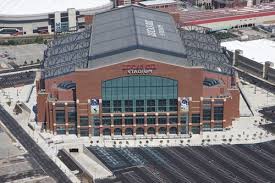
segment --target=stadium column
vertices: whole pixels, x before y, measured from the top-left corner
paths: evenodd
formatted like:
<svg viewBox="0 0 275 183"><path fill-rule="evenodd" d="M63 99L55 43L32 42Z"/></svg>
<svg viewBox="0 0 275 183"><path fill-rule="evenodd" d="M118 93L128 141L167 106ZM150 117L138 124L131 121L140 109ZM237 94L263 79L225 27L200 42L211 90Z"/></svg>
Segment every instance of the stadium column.
<svg viewBox="0 0 275 183"><path fill-rule="evenodd" d="M223 110L223 114L222 127L225 128L223 127L228 126L227 123L228 122L230 121L226 121L227 118L225 114L225 110ZM226 103L227 105L228 103L226 98L222 99L224 100L223 104L223 108L226 108L224 107ZM231 126L232 124L232 119L231 121ZM232 116L232 113L231 114Z"/></svg>
<svg viewBox="0 0 275 183"><path fill-rule="evenodd" d="M49 132L47 131L52 131L50 121L50 117L52 113L51 114L50 110L51 112L50 107L51 109L50 104L47 100L45 103L46 107L45 113L46 117L45 116L46 126L46 131Z"/></svg>
<svg viewBox="0 0 275 183"><path fill-rule="evenodd" d="M80 115L79 117L80 111L80 104L79 99L76 100L76 104L77 118L77 137L80 137Z"/></svg>
<svg viewBox="0 0 275 183"><path fill-rule="evenodd" d="M159 132L159 128L158 117L158 113L156 111L155 116L156 120L155 118L156 122L156 126L155 124L156 128L156 136L160 135L158 134Z"/></svg>
<svg viewBox="0 0 275 183"><path fill-rule="evenodd" d="M147 123L147 113L144 113L144 134L147 139L148 134L147 133L148 126Z"/></svg>
<svg viewBox="0 0 275 183"><path fill-rule="evenodd" d="M68 129L68 104L69 103L65 102L64 106L65 110L64 108L65 114L65 125L66 135L68 135L69 134Z"/></svg>
<svg viewBox="0 0 275 183"><path fill-rule="evenodd" d="M192 105L192 99L190 96L189 101L189 106L188 121L188 131L190 135L192 132L192 111L191 111L193 103Z"/></svg>
<svg viewBox="0 0 275 183"><path fill-rule="evenodd" d="M99 114L98 118L99 116L100 126L100 130L99 128L100 132L98 133L100 133L100 137L103 137L103 117L102 112L103 114L102 105L102 99L99 99Z"/></svg>
<svg viewBox="0 0 275 183"><path fill-rule="evenodd" d="M54 102L52 105L52 116L51 114L52 118L53 130L54 135L58 134L56 132L56 106Z"/></svg>
<svg viewBox="0 0 275 183"><path fill-rule="evenodd" d="M211 132L214 127L214 99L211 99Z"/></svg>
<svg viewBox="0 0 275 183"><path fill-rule="evenodd" d="M125 133L125 115L123 112L122 117L122 136L124 139Z"/></svg>
<svg viewBox="0 0 275 183"><path fill-rule="evenodd" d="M136 113L133 113L133 136L136 137Z"/></svg>
<svg viewBox="0 0 275 183"><path fill-rule="evenodd" d="M202 133L203 129L203 97L200 97L200 135Z"/></svg>
<svg viewBox="0 0 275 183"><path fill-rule="evenodd" d="M166 123L167 133L168 137L170 134L169 129L170 131L169 117L169 113L166 113Z"/></svg>
<svg viewBox="0 0 275 183"><path fill-rule="evenodd" d="M114 114L111 114L111 130L110 128L111 132L111 137L113 140L114 134Z"/></svg>
<svg viewBox="0 0 275 183"><path fill-rule="evenodd" d="M92 118L92 113L90 109L90 105L91 101L89 98L87 101L87 107L88 121L88 130L89 138L91 138L92 134L92 128L93 124L91 123L93 123Z"/></svg>
<svg viewBox="0 0 275 183"><path fill-rule="evenodd" d="M181 127L180 118L181 114L180 114L181 100L179 96L178 98L177 107L178 105L177 110L177 123L178 135L182 134L181 133Z"/></svg>

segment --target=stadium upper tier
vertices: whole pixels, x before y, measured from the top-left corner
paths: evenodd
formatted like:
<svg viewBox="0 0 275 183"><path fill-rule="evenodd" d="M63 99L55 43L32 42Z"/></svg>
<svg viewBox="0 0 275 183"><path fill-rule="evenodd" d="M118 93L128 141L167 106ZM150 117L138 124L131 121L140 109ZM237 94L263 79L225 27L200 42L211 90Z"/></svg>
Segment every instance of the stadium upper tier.
<svg viewBox="0 0 275 183"><path fill-rule="evenodd" d="M207 70L232 75L232 70L228 59L220 46L220 42L212 35L197 32L178 29L171 15L167 13L137 6L127 6L127 7L116 9L102 13L96 14L94 18L92 28L87 28L83 31L60 36L49 44L49 48L45 51L44 64L44 77L49 78L67 74L73 72L77 69L92 69L101 68L123 62L128 59L141 58L157 60L162 63L188 67L202 67Z"/></svg>
<svg viewBox="0 0 275 183"><path fill-rule="evenodd" d="M113 6L113 3L109 0L0 0L0 19L4 17L15 17L24 16L28 17L48 15L50 13L52 13L58 11L65 11L69 8L74 8L77 10L87 12L87 11L92 13L93 11L97 12L101 9L104 10Z"/></svg>

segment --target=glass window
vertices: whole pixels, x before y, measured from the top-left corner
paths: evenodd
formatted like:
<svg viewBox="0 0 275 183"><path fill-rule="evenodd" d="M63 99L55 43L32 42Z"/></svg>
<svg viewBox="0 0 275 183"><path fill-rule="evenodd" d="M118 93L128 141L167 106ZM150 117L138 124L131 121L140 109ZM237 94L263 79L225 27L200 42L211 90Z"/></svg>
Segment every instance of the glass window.
<svg viewBox="0 0 275 183"><path fill-rule="evenodd" d="M159 99L158 102L158 110L159 112L163 112L167 111L166 108L167 105L166 102L168 100L164 99Z"/></svg>
<svg viewBox="0 0 275 183"><path fill-rule="evenodd" d="M211 100L203 100L203 104L210 105L211 105Z"/></svg>
<svg viewBox="0 0 275 183"><path fill-rule="evenodd" d="M109 80L102 82L102 100L103 98L102 108L103 112L143 112L150 111L148 112L162 111L166 111L168 110L173 111L177 111L177 98L178 82L175 80L167 78L156 76L127 76L125 77L117 78ZM171 99L171 104L169 103L169 99ZM157 102L158 104L159 107L157 107Z"/></svg>
<svg viewBox="0 0 275 183"><path fill-rule="evenodd" d="M136 131L136 135L144 135L144 129L142 128L137 128Z"/></svg>
<svg viewBox="0 0 275 183"><path fill-rule="evenodd" d="M122 125L122 117L120 116L114 116L114 125Z"/></svg>
<svg viewBox="0 0 275 183"><path fill-rule="evenodd" d="M169 123L172 124L177 124L178 117L175 115L170 115L169 118Z"/></svg>
<svg viewBox="0 0 275 183"><path fill-rule="evenodd" d="M214 120L223 120L223 107L214 107Z"/></svg>
<svg viewBox="0 0 275 183"><path fill-rule="evenodd" d="M209 106L204 106L203 111L203 120L206 121L210 121L211 119L211 107Z"/></svg>
<svg viewBox="0 0 275 183"><path fill-rule="evenodd" d="M211 124L209 123L203 123L203 129L201 130L206 131L211 131Z"/></svg>
<svg viewBox="0 0 275 183"><path fill-rule="evenodd" d="M80 116L80 126L89 126L89 123L88 116Z"/></svg>
<svg viewBox="0 0 275 183"><path fill-rule="evenodd" d="M102 125L105 126L110 126L111 124L111 117L109 116L103 116L102 119Z"/></svg>
<svg viewBox="0 0 275 183"><path fill-rule="evenodd" d="M56 133L59 134L66 134L66 131L65 126L57 126L56 129Z"/></svg>
<svg viewBox="0 0 275 183"><path fill-rule="evenodd" d="M188 114L183 114L180 118L180 123L183 124L187 124L188 122Z"/></svg>
<svg viewBox="0 0 275 183"><path fill-rule="evenodd" d="M169 110L172 111L177 111L177 99L170 99L169 102Z"/></svg>
<svg viewBox="0 0 275 183"><path fill-rule="evenodd" d="M188 132L188 126L182 126L180 129L180 133L183 134L187 134Z"/></svg>
<svg viewBox="0 0 275 183"><path fill-rule="evenodd" d="M214 104L223 104L224 103L223 99L219 99L221 100L214 100Z"/></svg>
<svg viewBox="0 0 275 183"><path fill-rule="evenodd" d="M93 128L93 136L100 136L100 128Z"/></svg>
<svg viewBox="0 0 275 183"><path fill-rule="evenodd" d="M169 130L169 134L177 134L178 132L178 131L176 127L171 127Z"/></svg>
<svg viewBox="0 0 275 183"><path fill-rule="evenodd" d="M125 135L133 135L133 129L131 128L126 128L125 131Z"/></svg>
<svg viewBox="0 0 275 183"><path fill-rule="evenodd" d="M99 116L93 116L92 119L92 125L95 126L100 126L100 120Z"/></svg>
<svg viewBox="0 0 275 183"><path fill-rule="evenodd" d="M73 125L73 128L72 126L70 127L69 125L68 129L68 133L71 134L76 134L76 129Z"/></svg>
<svg viewBox="0 0 275 183"><path fill-rule="evenodd" d="M120 128L116 128L114 131L114 135L122 135L122 130Z"/></svg>
<svg viewBox="0 0 275 183"><path fill-rule="evenodd" d="M155 112L155 100L147 100L147 112Z"/></svg>
<svg viewBox="0 0 275 183"><path fill-rule="evenodd" d="M57 110L56 113L56 124L65 124L65 111L63 110Z"/></svg>
<svg viewBox="0 0 275 183"><path fill-rule="evenodd" d="M133 101L131 100L127 100L123 101L125 102L125 112L133 112Z"/></svg>
<svg viewBox="0 0 275 183"><path fill-rule="evenodd" d="M144 100L137 100L136 103L136 112L144 112Z"/></svg>
<svg viewBox="0 0 275 183"><path fill-rule="evenodd" d="M71 123L76 123L77 119L77 115L76 112L68 112L68 122Z"/></svg>
<svg viewBox="0 0 275 183"><path fill-rule="evenodd" d="M103 128L103 135L106 136L110 136L111 134L111 130L109 128L105 128L104 130Z"/></svg>
<svg viewBox="0 0 275 183"><path fill-rule="evenodd" d="M80 129L80 136L89 136L89 130L87 129Z"/></svg>
<svg viewBox="0 0 275 183"><path fill-rule="evenodd" d="M200 114L192 114L192 123L200 123Z"/></svg>
<svg viewBox="0 0 275 183"><path fill-rule="evenodd" d="M111 112L110 108L111 110L110 106L111 108L110 103L110 101L108 100L104 101L102 103L102 109L103 113L110 113Z"/></svg>
<svg viewBox="0 0 275 183"><path fill-rule="evenodd" d="M200 134L200 126L192 126L192 133L195 134Z"/></svg>
<svg viewBox="0 0 275 183"><path fill-rule="evenodd" d="M133 125L133 116L125 116L125 125Z"/></svg>
<svg viewBox="0 0 275 183"><path fill-rule="evenodd" d="M152 115L148 115L147 118L147 124L155 124L156 122L156 117Z"/></svg>
<svg viewBox="0 0 275 183"><path fill-rule="evenodd" d="M222 131L223 129L223 123L214 123L214 131Z"/></svg>
<svg viewBox="0 0 275 183"><path fill-rule="evenodd" d="M144 125L144 116L136 116L136 124L139 125Z"/></svg>
<svg viewBox="0 0 275 183"><path fill-rule="evenodd" d="M159 115L158 118L158 124L167 124L167 116L165 115Z"/></svg>
<svg viewBox="0 0 275 183"><path fill-rule="evenodd" d="M122 112L122 109L121 106L122 108L121 104L121 100L114 100L113 103L114 108L114 112Z"/></svg>
<svg viewBox="0 0 275 183"><path fill-rule="evenodd" d="M66 130L64 129L59 129L55 131L57 132L56 133L59 135L66 134Z"/></svg>

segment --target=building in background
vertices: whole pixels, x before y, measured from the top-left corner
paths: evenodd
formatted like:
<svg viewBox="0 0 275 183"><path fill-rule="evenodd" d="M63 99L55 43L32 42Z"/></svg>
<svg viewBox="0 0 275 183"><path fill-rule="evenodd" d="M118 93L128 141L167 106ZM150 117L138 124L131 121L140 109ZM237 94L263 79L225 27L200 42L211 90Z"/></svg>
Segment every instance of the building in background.
<svg viewBox="0 0 275 183"><path fill-rule="evenodd" d="M137 4L142 1L144 0L114 0L115 4L115 7L120 6L124 6L133 4Z"/></svg>
<svg viewBox="0 0 275 183"><path fill-rule="evenodd" d="M57 0L59 1L51 0L44 1L30 0L25 0L21 1L17 0L9 1L11 0L0 0L1 7L0 12L0 34L15 35L49 34L55 32L74 31L85 27L85 25L92 23L92 16L96 13L105 11L113 8L113 2L109 0L80 0L76 1L72 0Z"/></svg>
<svg viewBox="0 0 275 183"><path fill-rule="evenodd" d="M171 9L176 9L177 7L177 1L173 0L150 0L146 1L142 1L138 3L140 5L148 8L161 9L159 10L168 8Z"/></svg>
<svg viewBox="0 0 275 183"><path fill-rule="evenodd" d="M220 47L220 43L214 36L193 31L178 29L172 16L168 13L136 6L128 6L95 15L93 23L93 29L88 28L84 31L61 37L53 41L45 53L42 75L37 82L37 90L38 122L45 122L46 129L55 134L76 134L80 136L107 136L113 138L131 138L144 137L151 138L169 136L187 136L192 133L199 134L205 131L219 131L231 126L234 119L239 117L239 91L235 84L235 76L228 59Z"/></svg>
<svg viewBox="0 0 275 183"><path fill-rule="evenodd" d="M176 17L175 19L180 26L200 26L208 28L214 31L224 30L229 29L238 28L251 27L263 24L275 24L275 2L271 3L263 4L256 6L247 7L241 8L227 8L215 10L191 11L187 11L175 10L177 11L166 9L169 13Z"/></svg>
<svg viewBox="0 0 275 183"><path fill-rule="evenodd" d="M212 9L229 8L239 8L249 6L249 7L254 5L258 5L261 3L269 3L269 1L251 0L188 0L188 2L201 8L206 9Z"/></svg>

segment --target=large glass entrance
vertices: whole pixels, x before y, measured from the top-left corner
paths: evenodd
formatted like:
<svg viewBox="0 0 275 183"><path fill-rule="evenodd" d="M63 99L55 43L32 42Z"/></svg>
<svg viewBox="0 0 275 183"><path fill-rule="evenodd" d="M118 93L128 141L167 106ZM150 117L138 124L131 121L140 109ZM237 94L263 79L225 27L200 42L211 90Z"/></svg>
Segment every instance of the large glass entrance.
<svg viewBox="0 0 275 183"><path fill-rule="evenodd" d="M105 81L102 82L102 97L103 101L102 105L103 113L107 113L136 112L158 112L173 111L177 111L178 86L178 82L179 81L163 77L155 76L127 76Z"/></svg>

